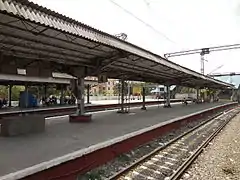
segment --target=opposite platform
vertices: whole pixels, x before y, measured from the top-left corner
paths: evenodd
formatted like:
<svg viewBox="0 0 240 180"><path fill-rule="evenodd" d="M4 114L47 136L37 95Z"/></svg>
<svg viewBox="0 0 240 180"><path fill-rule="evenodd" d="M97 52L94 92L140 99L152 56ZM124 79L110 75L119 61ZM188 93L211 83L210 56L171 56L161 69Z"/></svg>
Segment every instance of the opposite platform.
<svg viewBox="0 0 240 180"><path fill-rule="evenodd" d="M0 115L8 113L21 112L37 111L43 110L60 109L69 108L73 108L77 106L75 105L51 105L53 106L48 106L29 108L22 108L18 107L4 108L0 109ZM102 105L106 105L117 104L119 103L118 100L100 100L98 101L92 101L91 104L85 104L85 107L91 106ZM154 99L146 99L146 102L151 101L162 102L165 100L161 99L160 100ZM131 100L130 103L138 102L142 102L142 100Z"/></svg>
<svg viewBox="0 0 240 180"><path fill-rule="evenodd" d="M136 109L131 110L131 113L127 114L118 114L114 111L109 112L93 113L93 122L86 124L70 124L67 117L61 118L52 118L47 120L46 132L42 134L28 135L19 137L5 138L0 138L0 176L49 160L90 146L110 139L115 138L134 131L181 116L193 113L199 111L225 103L223 102L217 102L219 103L193 104L188 106L180 105L173 105L173 108L167 109L155 106L147 109L149 111L143 111Z"/></svg>

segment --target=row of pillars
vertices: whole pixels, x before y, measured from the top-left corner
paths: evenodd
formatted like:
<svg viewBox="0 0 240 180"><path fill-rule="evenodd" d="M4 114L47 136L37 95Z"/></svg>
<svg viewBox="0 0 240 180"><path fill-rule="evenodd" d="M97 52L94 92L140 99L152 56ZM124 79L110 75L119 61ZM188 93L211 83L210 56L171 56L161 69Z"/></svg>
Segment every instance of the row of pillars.
<svg viewBox="0 0 240 180"><path fill-rule="evenodd" d="M77 83L77 114L79 115L83 115L84 113L84 78L78 78ZM120 111L117 111L121 113L126 113L125 109L124 108L124 93L125 85L123 77L121 80L121 89L120 93L121 97L121 104ZM164 107L170 108L171 107L170 100L170 85L166 85L166 97ZM145 87L143 87L142 90L142 110L146 110L145 98L146 94ZM90 103L89 97L90 91L90 85L88 85L87 88L87 103ZM197 88L197 99L199 99L199 88Z"/></svg>
<svg viewBox="0 0 240 180"><path fill-rule="evenodd" d="M76 114L80 116L84 115L84 78L78 78L77 81L77 91L76 95L77 101L77 110ZM121 79L121 93L120 91L121 99L121 104L120 111L117 111L121 113L126 113L126 112L124 108L124 92L125 86L124 79ZM142 91L143 101L143 105L141 109L146 110L145 99L145 87L143 87ZM90 85L88 85L87 88L87 103L90 103L89 99ZM170 104L170 91L169 94L169 100L166 102ZM169 91L169 88L168 89Z"/></svg>
<svg viewBox="0 0 240 180"><path fill-rule="evenodd" d="M84 104L84 91L85 87L84 82L84 78L82 81L82 78L79 78L78 81L78 85L79 89L82 89L78 92L83 94L82 97L83 95L83 102ZM87 104L90 104L90 84L87 84ZM61 96L60 103L60 104L64 104L63 103L64 98L63 100L64 89L62 84L61 89L61 93L60 98Z"/></svg>
<svg viewBox="0 0 240 180"><path fill-rule="evenodd" d="M77 114L81 114L84 113L84 89L85 87L84 82L84 78L78 78L77 85L78 90L77 97ZM125 112L124 107L124 92L125 86L124 88L125 82L124 84L124 79L121 79L121 85L122 83L121 90L121 105L120 112ZM166 99L164 107L171 107L170 102L170 86L168 85L166 85ZM145 99L145 87L143 87L142 90L142 110L146 110ZM9 96L9 106L11 107L12 103L11 105L12 86L14 85L9 85L8 98ZM87 102L89 105L90 101L90 86L88 83L87 88ZM61 95L60 104L63 104L63 99L64 89L62 85L61 90ZM44 93L46 97L47 91L47 87L45 84L44 89ZM199 88L197 88L197 99L199 99ZM25 89L27 91L28 91L28 87L26 84Z"/></svg>
<svg viewBox="0 0 240 180"><path fill-rule="evenodd" d="M10 83L8 90L8 106L11 107L12 105L12 89L13 85L11 84ZM90 86L88 83L87 88L87 104L90 104ZM65 102L62 101L64 101L63 97L64 91L64 87L62 84L61 89L60 103L61 105ZM47 94L47 85L44 85L44 95L46 98ZM28 92L28 85L25 85L25 91ZM26 108L28 106L26 103ZM84 93L84 88L83 91ZM28 101L25 102L27 103Z"/></svg>
<svg viewBox="0 0 240 180"><path fill-rule="evenodd" d="M87 104L90 104L90 84L87 84ZM63 99L64 89L62 85L61 90L61 95L60 104L63 104ZM84 93L84 90L83 91Z"/></svg>
<svg viewBox="0 0 240 180"><path fill-rule="evenodd" d="M125 86L124 88L125 82L124 84L124 79L121 79L121 106L120 111L117 112L122 113L126 113L126 111L124 109L124 92ZM170 86L168 85L166 85L166 98L165 102L164 107L169 108L171 107L170 102ZM145 99L146 93L145 87L142 87L142 108L140 109L145 110L146 110L146 104L145 101L146 103Z"/></svg>
<svg viewBox="0 0 240 180"><path fill-rule="evenodd" d="M166 85L166 97L164 107L167 108L171 108L170 99L171 96L170 91L170 85ZM125 89L124 85L124 81L125 80L121 79L121 85L122 83L121 90L121 108L119 112L125 113L126 111L124 109L124 87ZM145 99L146 94L145 87L142 87L142 108L140 109L145 110L146 110L146 106ZM197 100L199 100L200 89L198 87L197 90Z"/></svg>
<svg viewBox="0 0 240 180"><path fill-rule="evenodd" d="M125 86L124 79L121 79L121 105L120 111L117 112L122 113L126 113L125 109L124 108L124 91L125 87L123 86ZM171 107L170 102L170 86L168 85L166 85L166 100L164 106L165 107L171 108L169 107ZM146 110L146 104L145 101L146 103L145 99L146 93L145 87L142 87L142 108L140 109L145 110Z"/></svg>
<svg viewBox="0 0 240 180"><path fill-rule="evenodd" d="M12 105L12 89L13 85L11 84L7 87L9 87L8 90L8 106L11 107ZM44 93L46 97L47 91L47 87L45 84L44 89ZM28 92L28 85L25 85L25 91ZM26 103L28 102L27 100ZM27 108L27 103L26 106Z"/></svg>

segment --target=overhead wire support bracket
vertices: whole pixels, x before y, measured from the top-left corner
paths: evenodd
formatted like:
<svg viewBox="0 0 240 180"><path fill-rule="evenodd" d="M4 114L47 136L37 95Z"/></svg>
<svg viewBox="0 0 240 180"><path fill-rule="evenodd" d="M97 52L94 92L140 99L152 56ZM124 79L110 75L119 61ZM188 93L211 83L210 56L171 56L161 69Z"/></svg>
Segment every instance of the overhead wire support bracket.
<svg viewBox="0 0 240 180"><path fill-rule="evenodd" d="M238 49L240 48L240 44L234 44L230 45L227 45L211 47L206 48L196 49L191 50L181 51L170 53L168 53L164 54L164 56L167 60L170 57L179 56L195 54L197 54L199 53L201 57L201 68L200 70L203 75L204 73L204 64L205 58L204 60L204 55L211 53L209 52L218 51L229 50L234 49Z"/></svg>

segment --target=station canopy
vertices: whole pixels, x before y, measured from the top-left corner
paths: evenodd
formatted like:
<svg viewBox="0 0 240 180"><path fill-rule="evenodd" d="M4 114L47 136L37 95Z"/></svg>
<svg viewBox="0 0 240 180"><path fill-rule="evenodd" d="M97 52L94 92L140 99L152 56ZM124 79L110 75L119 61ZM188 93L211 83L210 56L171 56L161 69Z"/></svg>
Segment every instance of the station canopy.
<svg viewBox="0 0 240 180"><path fill-rule="evenodd" d="M0 73L13 69L17 66L19 68L34 68L49 69L53 72L59 72L71 74L75 77L78 72L84 72L84 76L97 76L101 74L105 75L109 78L113 78L118 79L123 77L127 80L150 82L162 84L178 85L192 87L201 87L218 88L222 89L232 87L232 85L206 76L169 61L162 57L116 37L91 27L72 19L35 4L26 0L0 0L0 58L1 64Z"/></svg>
<svg viewBox="0 0 240 180"><path fill-rule="evenodd" d="M15 74L0 74L0 85L27 85L42 85L53 84L58 85L56 84L66 85L70 85L71 81L71 79L75 79L77 78L70 75L62 73L52 73L52 77L37 77L27 76L23 73L24 74L13 75ZM87 78L85 78L84 83L85 85L89 84L90 85L96 85L97 83L97 81L95 80L91 80Z"/></svg>

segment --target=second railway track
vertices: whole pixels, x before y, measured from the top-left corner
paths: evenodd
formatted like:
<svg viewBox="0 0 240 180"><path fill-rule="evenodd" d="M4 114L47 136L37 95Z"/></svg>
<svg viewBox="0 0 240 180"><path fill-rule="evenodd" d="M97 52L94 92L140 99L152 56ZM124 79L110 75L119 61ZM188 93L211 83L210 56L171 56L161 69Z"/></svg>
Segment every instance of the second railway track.
<svg viewBox="0 0 240 180"><path fill-rule="evenodd" d="M202 150L214 137L234 116L240 112L240 107L238 107L223 113L218 114L205 121L199 125L190 130L153 151L120 172L109 178L111 180L119 179L120 180L174 180L179 179L184 172L187 167L189 166Z"/></svg>

